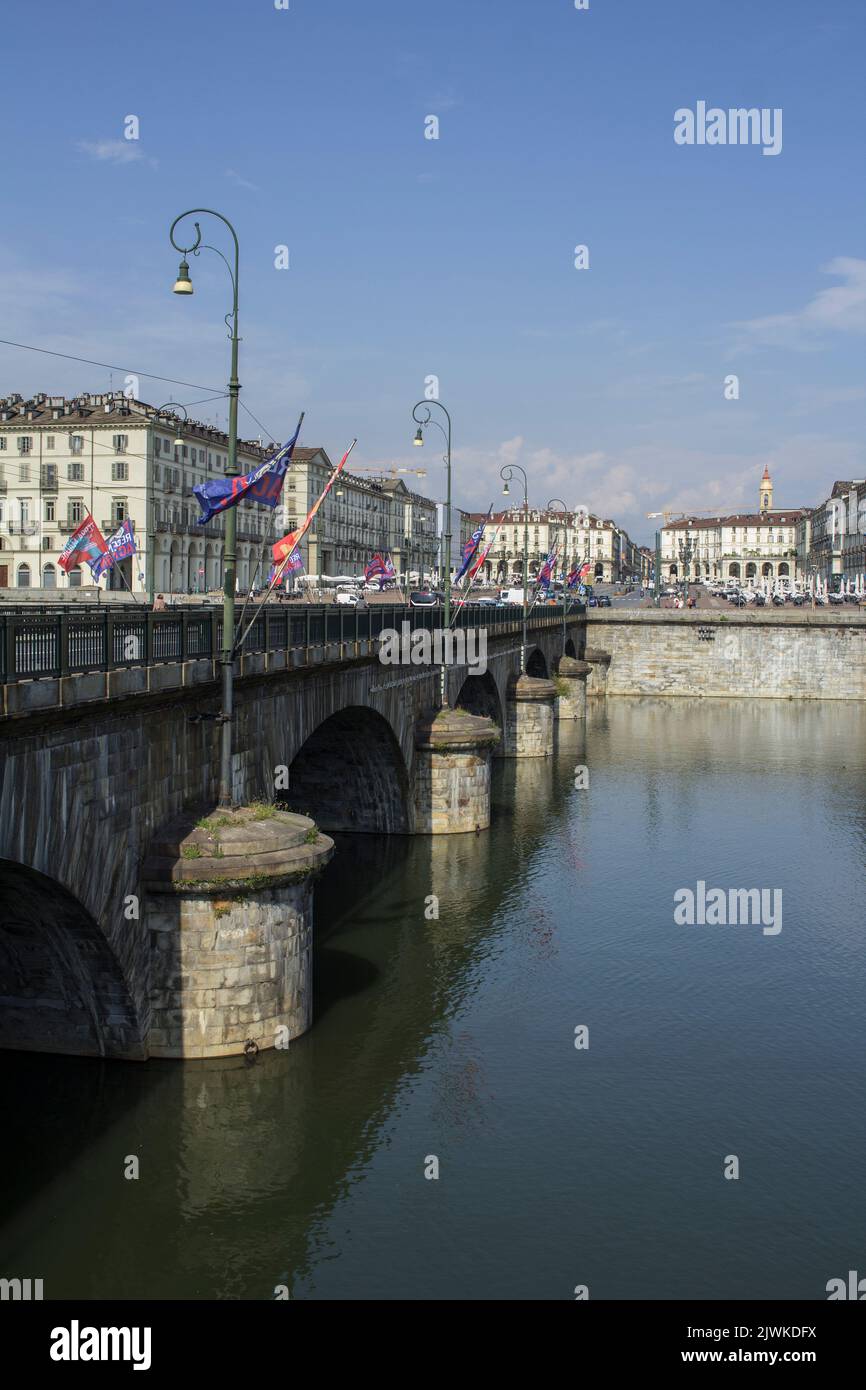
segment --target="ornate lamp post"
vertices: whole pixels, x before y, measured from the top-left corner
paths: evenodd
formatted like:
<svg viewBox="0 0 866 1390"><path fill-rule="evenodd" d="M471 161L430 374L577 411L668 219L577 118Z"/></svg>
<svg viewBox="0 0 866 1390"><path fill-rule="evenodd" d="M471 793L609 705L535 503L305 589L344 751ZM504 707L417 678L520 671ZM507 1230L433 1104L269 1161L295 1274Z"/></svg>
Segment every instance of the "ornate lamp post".
<svg viewBox="0 0 866 1390"><path fill-rule="evenodd" d="M444 566L444 627L447 632L450 627L451 603L451 446L452 424L450 414L442 403L437 400L430 402L422 400L413 407L412 416L418 426L413 442L416 447L423 447L423 431L427 424L433 423L441 430L446 442L446 509L442 562ZM436 405L441 409L447 421L447 432L438 420L431 418L430 404ZM445 666L443 661L440 692L442 708L445 706L446 677ZM423 570L423 548L421 568Z"/></svg>
<svg viewBox="0 0 866 1390"><path fill-rule="evenodd" d="M451 588L451 444L452 424L450 414L442 403L437 400L430 402L422 400L413 407L412 416L419 427L415 434L413 442L416 447L424 447L423 430L430 422L439 428L446 440L446 506L445 529L443 533L444 599L444 624L446 631L450 625ZM436 405L441 409L447 420L447 432L439 421L431 418L430 404ZM419 410L424 411L423 415L418 414Z"/></svg>
<svg viewBox="0 0 866 1390"><path fill-rule="evenodd" d="M678 550L683 569L684 587L684 597L686 602L688 601L689 589L689 568L692 557L694 553L694 546L687 525L684 540L678 541Z"/></svg>
<svg viewBox="0 0 866 1390"><path fill-rule="evenodd" d="M521 658L521 674L525 673L526 665L527 635L528 551L528 484L526 472L520 465L505 465L500 471L500 475L504 482L503 493L506 497L510 493L509 484L515 472L519 473L523 479L524 497L523 558L522 586L523 600Z"/></svg>
<svg viewBox="0 0 866 1390"><path fill-rule="evenodd" d="M156 530L156 525L153 489L153 481L151 477L147 493L147 527L148 573L147 579L148 603L152 607L155 594ZM171 408L173 413L182 412L184 423L189 419L186 407L179 403L171 401L156 408L154 418L158 422L160 416ZM174 442L176 448L181 449L184 443L180 427L178 425Z"/></svg>
<svg viewBox="0 0 866 1390"><path fill-rule="evenodd" d="M238 378L238 308L239 242L233 226L222 214L209 209L198 208L189 210L178 216L171 225L169 236L172 245L182 256L174 289L177 294L191 295L193 291L187 258L188 254L198 255L201 249L210 249L220 256L229 271L233 294L232 309L225 317L231 348L231 372L228 385L229 397L228 475L237 475L237 416L240 385ZM232 782L233 719L233 672L235 625L235 577L237 530L237 508L229 507L225 511L224 577L223 588L223 629L221 657L222 675L221 742L219 804L223 809L233 805ZM215 216L229 228L234 245L234 269L220 249L202 243L200 224L195 222L195 239L190 246L182 246L175 240L174 231L180 221L197 213Z"/></svg>
<svg viewBox="0 0 866 1390"><path fill-rule="evenodd" d="M567 518L568 510L567 505L562 499L554 498L548 501L547 509L550 513L556 506L563 514L563 535L564 539L563 554L567 543ZM566 590L563 586L562 603L562 655L565 655L565 651L567 638L566 633ZM557 540L560 533L557 527Z"/></svg>

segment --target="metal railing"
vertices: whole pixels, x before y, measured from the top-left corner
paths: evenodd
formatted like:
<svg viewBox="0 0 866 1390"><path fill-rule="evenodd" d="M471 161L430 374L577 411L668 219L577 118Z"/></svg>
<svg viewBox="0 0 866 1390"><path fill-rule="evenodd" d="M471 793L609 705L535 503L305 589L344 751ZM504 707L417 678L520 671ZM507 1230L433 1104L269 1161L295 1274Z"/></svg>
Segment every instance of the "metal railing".
<svg viewBox="0 0 866 1390"><path fill-rule="evenodd" d="M0 684L124 668L218 658L222 643L222 608L198 605L164 612L85 604L52 609L48 606L0 609ZM273 605L263 608L247 634L240 654L300 650L375 639L386 629L438 629L442 622L442 608L374 605L360 609L341 605ZM492 635L507 629L519 630L522 612L520 605L501 607L466 604L454 615L453 627L484 627ZM535 609L528 622L531 629L548 629L562 626L563 610L560 605ZM586 612L582 604L569 605L568 612L573 618Z"/></svg>

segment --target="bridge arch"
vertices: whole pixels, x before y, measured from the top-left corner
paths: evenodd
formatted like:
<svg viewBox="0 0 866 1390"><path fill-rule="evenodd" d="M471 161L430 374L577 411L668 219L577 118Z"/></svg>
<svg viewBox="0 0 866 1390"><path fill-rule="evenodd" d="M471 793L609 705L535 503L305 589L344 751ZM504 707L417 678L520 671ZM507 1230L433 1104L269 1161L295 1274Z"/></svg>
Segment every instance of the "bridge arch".
<svg viewBox="0 0 866 1390"><path fill-rule="evenodd" d="M77 898L59 883L19 863L0 858L0 1048L72 1055L140 1059L147 1055L134 1005L119 965L99 925Z"/></svg>
<svg viewBox="0 0 866 1390"><path fill-rule="evenodd" d="M540 648L537 647L532 650L527 659L526 671L528 675L533 677L548 678L549 675L547 661L543 652Z"/></svg>
<svg viewBox="0 0 866 1390"><path fill-rule="evenodd" d="M576 658L577 654L573 639L569 637L566 642L564 654L569 657Z"/></svg>
<svg viewBox="0 0 866 1390"><path fill-rule="evenodd" d="M289 767L288 789L277 794L277 799L298 813L310 815L323 830L369 833L407 833L409 829L409 780L401 749L389 722L381 715L365 706L350 706L327 717L306 739Z"/></svg>
<svg viewBox="0 0 866 1390"><path fill-rule="evenodd" d="M499 728L503 728L503 718L501 698L494 679L489 670L482 675L469 676L464 682L454 704L474 715L489 717Z"/></svg>

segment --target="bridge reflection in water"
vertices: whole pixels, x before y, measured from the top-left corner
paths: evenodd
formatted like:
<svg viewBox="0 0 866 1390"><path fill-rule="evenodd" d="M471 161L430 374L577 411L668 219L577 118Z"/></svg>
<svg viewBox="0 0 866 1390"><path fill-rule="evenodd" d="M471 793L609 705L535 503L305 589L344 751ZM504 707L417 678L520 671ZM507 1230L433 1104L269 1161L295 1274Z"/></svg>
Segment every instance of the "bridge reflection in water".
<svg viewBox="0 0 866 1390"><path fill-rule="evenodd" d="M344 836L318 890L317 1025L285 1053L263 1054L257 1062L121 1064L8 1054L0 1057L8 1112L16 1116L1 1175L7 1205L22 1201L0 1238L0 1269L44 1276L47 1297L270 1297L284 1283L295 1297L566 1298L584 1281L594 1297L822 1297L826 1279L855 1255L850 1241L866 1215L859 1165L866 1127L858 1096L866 964L862 930L866 833L866 711L849 706L844 729L830 706L675 700L610 701L589 711L586 735L561 727L556 759L496 765L493 825L486 835L421 839ZM694 881L779 885L785 893L785 930L772 940L749 928L675 928L673 891ZM735 1186L721 1179L723 1155L738 1152L749 1179ZM123 1181L124 1157L139 1154L141 1179ZM589 765L590 791L573 788L577 764ZM590 1027L590 1050L574 1050L574 1028ZM428 1155L439 1158L439 1181L423 1178ZM424 917L432 894L438 897L439 920Z"/></svg>

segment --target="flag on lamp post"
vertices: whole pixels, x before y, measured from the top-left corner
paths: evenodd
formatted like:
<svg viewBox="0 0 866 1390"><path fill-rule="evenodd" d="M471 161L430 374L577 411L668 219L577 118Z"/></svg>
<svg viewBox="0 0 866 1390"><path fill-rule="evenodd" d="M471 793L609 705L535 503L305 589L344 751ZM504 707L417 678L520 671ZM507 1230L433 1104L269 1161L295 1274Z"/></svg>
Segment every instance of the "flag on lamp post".
<svg viewBox="0 0 866 1390"><path fill-rule="evenodd" d="M276 507L285 475L299 435L304 416L302 411L294 436L275 454L247 474L236 477L211 479L194 486L193 491L202 510L196 524L204 525L213 517L244 500L256 501L272 509Z"/></svg>
<svg viewBox="0 0 866 1390"><path fill-rule="evenodd" d="M321 494L308 513L301 527L285 536L275 543L272 549L273 558L276 565L281 566L296 549L301 540L306 533L319 509L342 470L357 441L354 439L327 482Z"/></svg>

